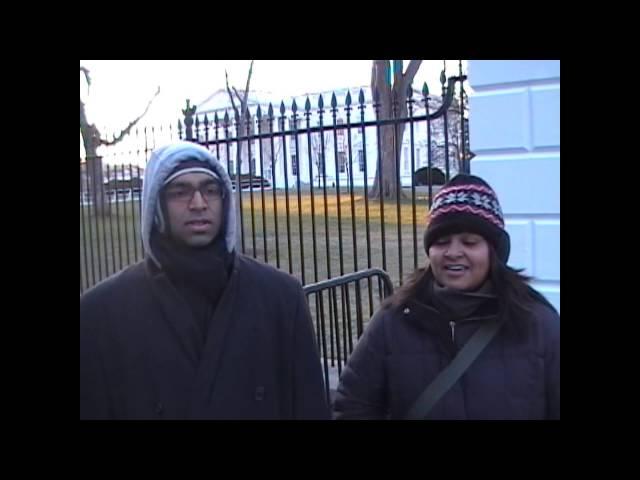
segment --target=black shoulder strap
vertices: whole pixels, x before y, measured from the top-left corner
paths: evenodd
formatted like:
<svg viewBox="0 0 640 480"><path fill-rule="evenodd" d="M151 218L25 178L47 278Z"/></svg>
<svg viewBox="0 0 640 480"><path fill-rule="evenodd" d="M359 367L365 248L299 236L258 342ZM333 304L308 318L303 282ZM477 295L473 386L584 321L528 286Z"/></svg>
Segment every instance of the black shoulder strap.
<svg viewBox="0 0 640 480"><path fill-rule="evenodd" d="M501 324L497 321L493 320L482 325L467 342L462 349L453 360L425 389L415 402L405 417L407 419L424 419L432 408L440 399L457 381L496 334Z"/></svg>

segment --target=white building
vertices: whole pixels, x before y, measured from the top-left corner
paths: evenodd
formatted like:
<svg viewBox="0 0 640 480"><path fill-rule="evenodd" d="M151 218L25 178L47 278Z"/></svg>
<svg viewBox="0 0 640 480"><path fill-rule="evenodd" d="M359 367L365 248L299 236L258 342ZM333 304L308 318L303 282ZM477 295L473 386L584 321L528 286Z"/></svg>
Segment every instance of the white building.
<svg viewBox="0 0 640 480"><path fill-rule="evenodd" d="M267 115L270 102L273 108L272 132L276 132L294 130L292 106L295 99L296 106L298 135L274 136L272 154L271 139L262 139L262 145L255 139L251 144L252 169L254 174L263 176L271 181L274 167L276 188L283 188L285 184L285 174L290 188L296 188L298 177L302 186L313 182L315 186L323 185L322 146L324 142L326 184L331 187L337 182L342 186L348 186L352 175L354 186L373 185L378 158L377 129L374 124L363 128L359 125L362 119L359 101L360 90L364 95L364 122L375 121L370 87L364 86L336 90L336 125L351 125L351 127L337 130L324 130L322 140L319 132L306 133L307 121L305 106L308 98L310 104L309 127L319 127L318 101L321 95L323 99L322 126L332 126L334 122L331 101L334 91L322 92L281 99L267 92L250 91L248 108L253 118L254 133L258 133L256 114L259 106L261 112L260 133L271 132ZM226 90L221 89L197 105L196 116L199 122L198 139L205 141L204 117L208 117L208 141L227 138L223 125L225 114L229 117L228 138L235 137L234 113ZM400 164L401 183L405 186L411 186L412 172L428 165L427 123L423 120L413 123L413 170L411 162L411 128L408 122L405 128ZM457 154L460 135L460 124L457 101L451 106L448 116L450 163L450 174L454 175L458 170ZM431 122L432 165L445 171L444 148L444 121L440 118ZM218 149L211 147L224 165L229 165L231 171L235 173L236 143L229 146L229 154L223 143ZM425 115L422 93L415 91L412 117ZM432 114L441 104L441 96L430 95L429 110ZM248 155L244 155L241 173L249 173ZM345 105L348 92L351 96L351 108L349 119ZM214 126L215 114L219 120L217 138ZM281 107L283 102L285 106L283 131ZM348 171L351 164L354 172Z"/></svg>

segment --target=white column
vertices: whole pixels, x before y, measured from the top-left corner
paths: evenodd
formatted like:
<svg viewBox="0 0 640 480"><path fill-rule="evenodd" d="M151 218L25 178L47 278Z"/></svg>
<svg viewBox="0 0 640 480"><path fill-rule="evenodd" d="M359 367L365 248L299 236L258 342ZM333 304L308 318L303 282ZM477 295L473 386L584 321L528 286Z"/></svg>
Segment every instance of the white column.
<svg viewBox="0 0 640 480"><path fill-rule="evenodd" d="M471 162L471 172L485 179L496 191L505 215L506 227L511 237L510 267L525 268L525 273L533 277L532 285L560 309L560 60L535 60L531 61L469 61L469 82L473 91L470 97L470 145L476 156Z"/></svg>

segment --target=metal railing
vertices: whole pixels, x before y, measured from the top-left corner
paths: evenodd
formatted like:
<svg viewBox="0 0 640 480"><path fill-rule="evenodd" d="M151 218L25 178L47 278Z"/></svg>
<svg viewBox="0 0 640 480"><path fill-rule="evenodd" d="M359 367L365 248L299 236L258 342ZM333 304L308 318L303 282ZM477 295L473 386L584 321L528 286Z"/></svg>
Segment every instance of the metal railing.
<svg viewBox="0 0 640 480"><path fill-rule="evenodd" d="M366 322L384 299L393 293L393 285L388 274L381 269L371 268L303 286L309 306L316 335L316 340L322 363L327 400L331 401L331 394L343 367L366 326Z"/></svg>

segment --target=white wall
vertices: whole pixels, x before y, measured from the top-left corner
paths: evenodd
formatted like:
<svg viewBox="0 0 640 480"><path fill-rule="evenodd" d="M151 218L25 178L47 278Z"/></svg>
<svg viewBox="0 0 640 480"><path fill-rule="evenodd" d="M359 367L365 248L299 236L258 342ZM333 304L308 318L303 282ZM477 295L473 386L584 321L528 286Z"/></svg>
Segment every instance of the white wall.
<svg viewBox="0 0 640 480"><path fill-rule="evenodd" d="M509 263L512 267L525 268L525 273L534 277L532 284L560 310L560 67L560 60L506 61L473 60L469 64L469 82L473 92L470 98L470 148L477 156L471 161L471 172L484 178L496 190L505 215L506 226L511 238L512 247Z"/></svg>

